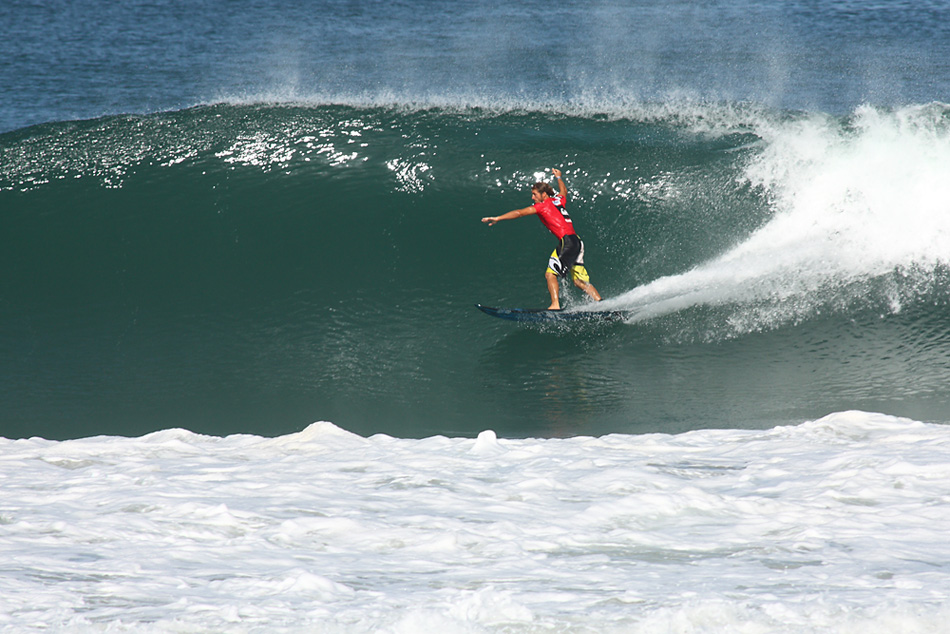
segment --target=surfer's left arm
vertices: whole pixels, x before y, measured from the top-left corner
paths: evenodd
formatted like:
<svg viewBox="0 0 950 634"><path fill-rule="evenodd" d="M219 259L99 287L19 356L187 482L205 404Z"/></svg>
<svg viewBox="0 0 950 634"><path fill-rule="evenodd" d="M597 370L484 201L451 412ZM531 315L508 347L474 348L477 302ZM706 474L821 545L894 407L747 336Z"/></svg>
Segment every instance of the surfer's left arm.
<svg viewBox="0 0 950 634"><path fill-rule="evenodd" d="M496 223L502 220L508 220L517 218L522 216L535 214L536 210L533 206L525 208L511 211L499 216L491 217L485 217L480 220L492 227Z"/></svg>
<svg viewBox="0 0 950 634"><path fill-rule="evenodd" d="M558 182L560 196L566 200L567 198L567 190L566 185L563 179L561 170L556 168L552 168L553 173Z"/></svg>

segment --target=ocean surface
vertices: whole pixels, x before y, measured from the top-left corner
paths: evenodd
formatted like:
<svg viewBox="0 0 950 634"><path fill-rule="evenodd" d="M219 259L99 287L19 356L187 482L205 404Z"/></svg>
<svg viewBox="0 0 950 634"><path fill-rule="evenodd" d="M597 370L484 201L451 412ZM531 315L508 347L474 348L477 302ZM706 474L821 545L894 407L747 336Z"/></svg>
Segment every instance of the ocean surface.
<svg viewBox="0 0 950 634"><path fill-rule="evenodd" d="M0 456L0 627L10 632L942 632L950 613L950 313L950 2L761 1L500 3L325 1L9 0L0 5ZM529 205L531 183L551 179L551 168L563 169L588 271L606 301L594 306L576 288L562 288L568 310L612 309L626 313L624 322L523 326L487 317L474 304L543 308L549 301L543 275L554 240L533 217L486 227L479 219Z"/></svg>

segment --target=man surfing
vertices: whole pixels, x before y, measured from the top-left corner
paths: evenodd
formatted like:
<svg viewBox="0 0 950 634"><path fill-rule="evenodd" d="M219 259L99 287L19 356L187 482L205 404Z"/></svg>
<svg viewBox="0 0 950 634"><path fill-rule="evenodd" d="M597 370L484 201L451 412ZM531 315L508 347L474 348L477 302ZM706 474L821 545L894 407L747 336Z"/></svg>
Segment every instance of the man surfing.
<svg viewBox="0 0 950 634"><path fill-rule="evenodd" d="M508 220L530 215L537 215L546 228L558 238L558 246L551 254L545 276L551 299L549 310L560 310L559 289L559 278L570 273L575 285L582 289L595 301L601 301L601 296L591 283L583 261L584 245L575 232L572 221L566 209L567 189L559 169L553 168L552 171L558 182L560 195L556 195L549 183L537 182L532 187L533 206L511 211L500 216L482 218L481 221L491 226L502 220Z"/></svg>

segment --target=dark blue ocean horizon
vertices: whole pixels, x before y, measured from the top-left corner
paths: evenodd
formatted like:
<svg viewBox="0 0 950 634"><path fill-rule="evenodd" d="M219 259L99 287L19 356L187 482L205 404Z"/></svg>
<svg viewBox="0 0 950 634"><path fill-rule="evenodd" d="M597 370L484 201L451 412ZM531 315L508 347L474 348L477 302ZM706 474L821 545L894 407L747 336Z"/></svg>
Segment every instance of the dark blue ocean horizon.
<svg viewBox="0 0 950 634"><path fill-rule="evenodd" d="M0 69L0 133L38 123L176 110L200 104L241 101L328 103L355 101L438 103L450 101L475 105L596 102L663 102L676 95L700 100L753 102L779 108L846 115L862 104L885 107L950 100L950 7L944 2L824 2L792 1L639 2L483 3L471 5L443 0L404 2L280 2L205 0L181 4L152 0L105 4L91 0L57 0L41 3L13 0L0 6L0 53L6 61Z"/></svg>

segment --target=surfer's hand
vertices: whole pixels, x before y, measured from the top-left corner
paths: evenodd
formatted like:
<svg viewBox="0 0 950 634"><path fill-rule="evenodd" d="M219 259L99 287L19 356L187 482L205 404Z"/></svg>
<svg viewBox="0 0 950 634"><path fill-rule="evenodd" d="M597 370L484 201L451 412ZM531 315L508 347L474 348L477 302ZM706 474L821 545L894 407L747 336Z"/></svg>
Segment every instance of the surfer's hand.
<svg viewBox="0 0 950 634"><path fill-rule="evenodd" d="M552 168L552 171L555 177L559 179L562 178L562 171L556 168Z"/></svg>
<svg viewBox="0 0 950 634"><path fill-rule="evenodd" d="M497 217L485 217L480 220L484 223L486 223L490 226L492 226L499 221Z"/></svg>

